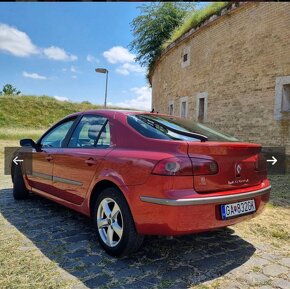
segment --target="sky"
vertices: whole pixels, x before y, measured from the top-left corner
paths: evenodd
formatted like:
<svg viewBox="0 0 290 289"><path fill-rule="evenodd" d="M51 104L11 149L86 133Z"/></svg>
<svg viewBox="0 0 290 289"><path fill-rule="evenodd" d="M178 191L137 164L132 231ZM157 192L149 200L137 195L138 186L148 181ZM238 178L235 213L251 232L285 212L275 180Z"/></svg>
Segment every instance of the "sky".
<svg viewBox="0 0 290 289"><path fill-rule="evenodd" d="M105 74L96 73L95 68L105 68L109 70L108 85L108 96L107 101L109 105L147 110L151 110L151 90L146 79L146 69L135 62L135 52L130 51L128 47L133 38L130 22L139 14L138 7L142 4L133 2L122 3L118 2L90 3L35 3L0 3L0 91L6 83L12 84L21 91L23 95L48 95L63 101L70 101L77 102L88 101L94 104L103 104L105 91Z"/></svg>

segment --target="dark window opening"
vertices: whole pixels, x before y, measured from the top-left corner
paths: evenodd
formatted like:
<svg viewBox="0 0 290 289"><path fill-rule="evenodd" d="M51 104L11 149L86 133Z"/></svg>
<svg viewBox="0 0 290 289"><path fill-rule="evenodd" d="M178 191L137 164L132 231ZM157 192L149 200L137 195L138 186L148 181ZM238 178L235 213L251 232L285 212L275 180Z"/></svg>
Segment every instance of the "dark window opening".
<svg viewBox="0 0 290 289"><path fill-rule="evenodd" d="M198 121L200 122L204 122L205 106L205 98L199 98L199 106L198 117Z"/></svg>
<svg viewBox="0 0 290 289"><path fill-rule="evenodd" d="M187 53L183 55L183 62L186 62L188 59L188 54Z"/></svg>
<svg viewBox="0 0 290 289"><path fill-rule="evenodd" d="M169 107L169 114L172 115L173 115L173 111L174 109L173 104L170 104Z"/></svg>
<svg viewBox="0 0 290 289"><path fill-rule="evenodd" d="M181 103L181 117L185 118L186 116L186 101L182 102Z"/></svg>
<svg viewBox="0 0 290 289"><path fill-rule="evenodd" d="M287 85L283 85L282 98L282 112L290 112L290 84L285 84Z"/></svg>

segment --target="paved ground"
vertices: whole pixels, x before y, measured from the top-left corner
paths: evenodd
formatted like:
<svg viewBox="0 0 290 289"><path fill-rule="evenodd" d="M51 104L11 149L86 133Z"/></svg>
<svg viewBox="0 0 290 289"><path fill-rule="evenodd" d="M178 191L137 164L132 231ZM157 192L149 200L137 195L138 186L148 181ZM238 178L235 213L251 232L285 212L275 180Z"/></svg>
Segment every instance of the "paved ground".
<svg viewBox="0 0 290 289"><path fill-rule="evenodd" d="M130 258L117 259L106 255L97 242L93 227L88 218L35 195L24 201L15 201L12 197L11 183L8 177L1 177L0 206L0 253L0 288L47 288L72 288L76 289L87 288L191 288L260 288L264 289L273 288L290 288L290 252L287 246L275 246L270 242L264 242L242 233L234 227L218 231L171 239L152 237L147 237L140 251ZM33 267L37 263L37 268Z"/></svg>

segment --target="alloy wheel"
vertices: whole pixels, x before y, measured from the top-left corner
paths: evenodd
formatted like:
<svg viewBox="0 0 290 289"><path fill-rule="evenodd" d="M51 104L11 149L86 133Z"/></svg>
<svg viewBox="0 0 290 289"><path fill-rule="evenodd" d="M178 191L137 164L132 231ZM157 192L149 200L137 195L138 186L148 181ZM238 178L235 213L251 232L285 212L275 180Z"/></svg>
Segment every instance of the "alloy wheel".
<svg viewBox="0 0 290 289"><path fill-rule="evenodd" d="M110 247L114 247L118 245L122 238L123 234L123 220L122 213L119 206L113 199L109 198L104 198L100 203L98 207L97 214L97 225L100 236L102 240L106 245Z"/></svg>

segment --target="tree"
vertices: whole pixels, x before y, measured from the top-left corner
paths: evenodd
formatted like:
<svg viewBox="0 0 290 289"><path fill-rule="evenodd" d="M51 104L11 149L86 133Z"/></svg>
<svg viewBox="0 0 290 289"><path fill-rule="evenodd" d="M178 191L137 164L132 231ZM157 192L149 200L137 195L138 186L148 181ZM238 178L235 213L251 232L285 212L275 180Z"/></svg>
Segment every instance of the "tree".
<svg viewBox="0 0 290 289"><path fill-rule="evenodd" d="M93 105L92 104L92 103L88 101L82 101L81 104Z"/></svg>
<svg viewBox="0 0 290 289"><path fill-rule="evenodd" d="M0 94L7 95L17 95L21 94L21 91L17 90L14 86L10 84L7 84L3 86L3 90L0 93Z"/></svg>
<svg viewBox="0 0 290 289"><path fill-rule="evenodd" d="M169 39L171 34L175 28L181 24L188 12L194 10L194 3L172 2L163 2L161 3L152 3L143 5L139 7L141 13L131 23L134 39L130 44L131 50L136 50L137 53L136 60L142 67L147 66L148 70L147 79L155 61L161 54L162 50L162 44Z"/></svg>

